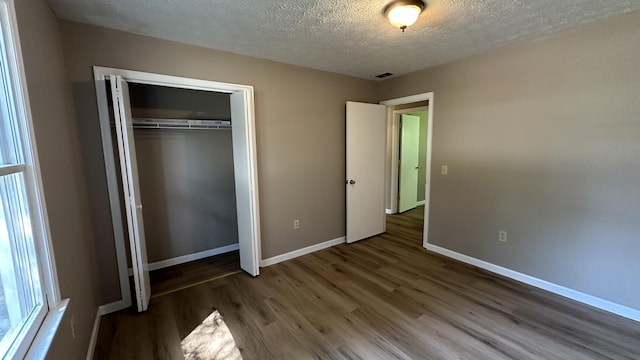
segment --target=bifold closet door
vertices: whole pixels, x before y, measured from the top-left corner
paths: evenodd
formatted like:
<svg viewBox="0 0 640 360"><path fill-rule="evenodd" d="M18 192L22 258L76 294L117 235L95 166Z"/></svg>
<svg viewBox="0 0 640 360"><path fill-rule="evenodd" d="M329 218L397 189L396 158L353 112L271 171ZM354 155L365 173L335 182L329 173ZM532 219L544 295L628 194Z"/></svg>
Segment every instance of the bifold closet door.
<svg viewBox="0 0 640 360"><path fill-rule="evenodd" d="M247 109L245 105L248 100L244 92L237 92L230 95L232 126L232 134L234 165L234 170L236 197L240 262L241 269L253 276L259 275L259 255L255 240L259 231L258 225L254 221L257 217L257 204L252 200L254 197L251 173L250 148L250 131L247 127Z"/></svg>
<svg viewBox="0 0 640 360"><path fill-rule="evenodd" d="M139 183L138 172L129 93L127 82L118 75L110 75L111 90L120 163L128 231L131 250L131 255L134 279L138 312L146 311L148 307L151 293L146 245L145 239L140 187Z"/></svg>

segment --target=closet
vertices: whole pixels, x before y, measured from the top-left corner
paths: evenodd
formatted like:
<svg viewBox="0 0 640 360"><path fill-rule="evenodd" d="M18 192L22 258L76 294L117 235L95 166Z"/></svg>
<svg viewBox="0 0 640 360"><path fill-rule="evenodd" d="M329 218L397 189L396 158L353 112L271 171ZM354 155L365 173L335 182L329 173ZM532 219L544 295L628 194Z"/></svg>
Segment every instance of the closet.
<svg viewBox="0 0 640 360"><path fill-rule="evenodd" d="M133 129L144 218L144 228L150 270L185 262L180 260L196 259L238 249L238 240L230 114L229 94L137 84L131 84L129 88L133 121Z"/></svg>
<svg viewBox="0 0 640 360"><path fill-rule="evenodd" d="M146 310L151 293L149 271L211 256L238 250L242 269L254 276L258 274L259 244L255 155L255 140L253 130L252 88L239 86L233 92L234 85L106 68L95 68L102 133L112 210L116 248L120 247L118 263L120 274L124 266L133 270L135 294L140 312ZM121 275L123 307L127 300ZM105 129L104 116L108 117L109 131ZM127 259L121 259L123 251Z"/></svg>

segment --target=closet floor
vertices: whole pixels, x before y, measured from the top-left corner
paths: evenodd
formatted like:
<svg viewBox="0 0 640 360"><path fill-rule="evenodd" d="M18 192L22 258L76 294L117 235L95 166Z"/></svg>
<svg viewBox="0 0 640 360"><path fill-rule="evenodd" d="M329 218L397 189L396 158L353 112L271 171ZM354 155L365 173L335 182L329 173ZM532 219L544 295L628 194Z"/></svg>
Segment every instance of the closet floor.
<svg viewBox="0 0 640 360"><path fill-rule="evenodd" d="M204 283L210 281L241 272L238 251L235 251L223 254L165 268L152 271L150 273L151 288L152 298L164 295Z"/></svg>

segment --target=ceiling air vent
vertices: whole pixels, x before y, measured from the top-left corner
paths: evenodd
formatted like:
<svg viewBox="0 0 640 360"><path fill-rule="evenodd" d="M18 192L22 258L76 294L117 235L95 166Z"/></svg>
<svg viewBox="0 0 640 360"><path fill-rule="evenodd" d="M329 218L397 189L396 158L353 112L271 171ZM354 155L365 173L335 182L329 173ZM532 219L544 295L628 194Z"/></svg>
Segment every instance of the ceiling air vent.
<svg viewBox="0 0 640 360"><path fill-rule="evenodd" d="M393 75L393 74L389 72L387 72L374 76L377 78L382 79Z"/></svg>

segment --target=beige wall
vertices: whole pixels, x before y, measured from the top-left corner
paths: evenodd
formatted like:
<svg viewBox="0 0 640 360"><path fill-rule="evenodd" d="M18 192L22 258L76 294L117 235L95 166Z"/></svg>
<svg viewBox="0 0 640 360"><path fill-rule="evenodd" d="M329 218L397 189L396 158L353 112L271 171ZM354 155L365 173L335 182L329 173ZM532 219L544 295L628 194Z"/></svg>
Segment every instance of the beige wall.
<svg viewBox="0 0 640 360"><path fill-rule="evenodd" d="M44 0L21 0L15 2L28 89L41 168L52 239L62 296L72 298L49 354L48 359L81 359L85 357L99 299L99 287L97 281L96 255L94 251L82 160L69 83L66 78L62 49L59 22ZM72 339L69 319L75 315L78 338Z"/></svg>
<svg viewBox="0 0 640 360"><path fill-rule="evenodd" d="M227 120L231 120L230 99L230 95L226 93L220 93L216 92L174 88L133 83L129 85L129 89L132 111L132 116L144 118L177 118L200 119Z"/></svg>
<svg viewBox="0 0 640 360"><path fill-rule="evenodd" d="M640 186L640 108L637 103L640 90L640 11L494 51L382 82L378 86L380 98L393 98L430 91L434 92L433 162L429 241L433 244L636 309L640 309L639 261L640 247ZM508 242L497 241L498 230L508 230ZM445 164L449 166L449 176L440 175L438 169Z"/></svg>
<svg viewBox="0 0 640 360"><path fill-rule="evenodd" d="M144 222L148 259L151 263L218 248L238 243L238 235L231 130L134 129L141 195L144 206ZM129 89L133 118L177 118L227 120L231 119L230 94L136 84L130 84Z"/></svg>
<svg viewBox="0 0 640 360"><path fill-rule="evenodd" d="M640 310L640 286L637 282L640 226L637 222L640 200L636 179L640 178L640 111L636 104L640 87L640 41L640 12L505 48L427 70L378 83L63 21L62 27L44 0L16 0L20 36L62 295L73 299L51 350L50 359L77 359L84 358L97 304L115 300L118 286L91 68L92 64L253 85L256 91L256 116L264 259L344 235L344 102L350 100L370 102L430 91L435 91L434 135L430 240L434 244ZM80 336L73 341L68 320L74 314ZM508 243L497 243L497 230L509 231ZM440 176L437 170L443 164L449 165L449 176ZM301 219L301 229L293 232L290 220Z"/></svg>
<svg viewBox="0 0 640 360"><path fill-rule="evenodd" d="M262 257L267 258L315 244L345 236L344 209L345 188L344 137L344 117L346 100L375 102L377 96L374 82L196 47L102 28L63 21L62 28L67 71L74 91L76 108L82 139L82 150L88 154L85 158L85 166L93 172L88 177L95 226L103 230L96 240L100 254L111 252L112 235L100 143L95 94L92 77L92 66L97 65L249 85L255 87L256 126L262 245ZM101 279L105 292L104 301L112 300L118 289L115 262L103 266L114 274ZM291 228L293 219L299 219L301 228L295 231Z"/></svg>
<svg viewBox="0 0 640 360"><path fill-rule="evenodd" d="M231 130L134 129L142 202L144 206L144 224L148 258L151 263L214 249L238 243L238 235Z"/></svg>

